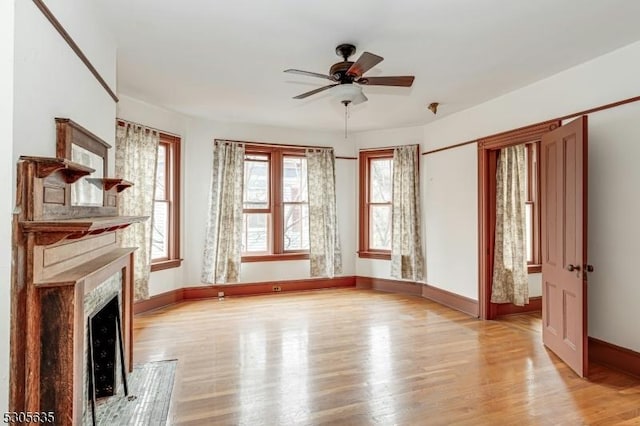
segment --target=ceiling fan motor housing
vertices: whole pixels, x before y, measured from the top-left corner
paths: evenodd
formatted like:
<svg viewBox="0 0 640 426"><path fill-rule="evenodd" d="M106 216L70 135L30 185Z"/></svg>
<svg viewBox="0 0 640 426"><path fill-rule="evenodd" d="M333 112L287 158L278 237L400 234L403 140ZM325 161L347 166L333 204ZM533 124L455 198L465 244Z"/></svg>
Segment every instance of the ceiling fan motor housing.
<svg viewBox="0 0 640 426"><path fill-rule="evenodd" d="M354 76L347 75L347 72L353 63L354 62L348 61L342 61L344 62L339 62L335 64L330 68L329 75L331 75L334 81L339 82L342 84L347 83L352 83L354 80Z"/></svg>

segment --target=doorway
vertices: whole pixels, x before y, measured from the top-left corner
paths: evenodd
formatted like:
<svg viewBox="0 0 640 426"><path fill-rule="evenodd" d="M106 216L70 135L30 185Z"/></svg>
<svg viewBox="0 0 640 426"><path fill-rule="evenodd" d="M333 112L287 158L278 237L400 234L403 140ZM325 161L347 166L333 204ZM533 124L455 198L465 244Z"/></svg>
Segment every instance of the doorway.
<svg viewBox="0 0 640 426"><path fill-rule="evenodd" d="M561 127L559 123L544 123L499 135L480 142L479 146L480 232L480 282L481 318L494 319L500 316L500 309L515 313L509 306L496 306L491 300L494 246L502 248L493 242L496 225L496 168L503 170L497 155L512 155L501 148L524 144L529 154L525 167L530 173L525 175L525 181L506 179L510 182L525 183L527 243L526 248L522 248L520 236L516 237L517 250L526 250L529 266L541 269L542 340L545 346L556 354L582 378L588 375L587 323L586 316L587 291L586 287L587 273L594 269L587 262L587 129L587 116L582 116ZM537 306L526 305L520 312L533 311ZM521 162L514 177L522 172L523 166ZM539 152L540 166L535 159ZM540 225L534 223L536 216Z"/></svg>
<svg viewBox="0 0 640 426"><path fill-rule="evenodd" d="M535 282L537 287L541 286L541 279L539 274L541 270L540 247L541 236L540 232L540 211L539 207L540 191L539 178L540 174L538 158L542 135L562 125L558 119L505 132L478 141L479 207L479 314L481 319L492 320L501 316L520 313L541 312L542 306L541 293L530 298L530 303L522 307L507 303L499 304L491 303L491 286L493 274L494 254L494 240L496 221L496 169L500 149L521 144L527 144L527 165L529 178L527 182L527 216L529 224L528 259L529 280Z"/></svg>

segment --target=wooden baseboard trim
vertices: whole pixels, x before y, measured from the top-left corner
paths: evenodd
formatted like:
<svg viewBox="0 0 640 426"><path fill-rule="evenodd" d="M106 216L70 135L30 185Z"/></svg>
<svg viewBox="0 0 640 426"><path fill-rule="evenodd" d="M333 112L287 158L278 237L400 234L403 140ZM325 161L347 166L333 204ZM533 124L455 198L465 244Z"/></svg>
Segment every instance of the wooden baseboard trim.
<svg viewBox="0 0 640 426"><path fill-rule="evenodd" d="M397 293L401 294L421 296L422 292L422 285L414 282L397 280L357 276L355 279L355 287L361 289L372 289L385 292Z"/></svg>
<svg viewBox="0 0 640 426"><path fill-rule="evenodd" d="M615 370L640 378L640 353L635 351L612 344L589 336L588 342L589 360Z"/></svg>
<svg viewBox="0 0 640 426"><path fill-rule="evenodd" d="M343 277L278 281L187 287L160 294L134 304L134 313L137 314L153 310L185 300L192 300L212 298L217 298L219 290L224 292L225 296L242 296L274 294L273 286L279 286L283 292L355 287L361 289L372 289L386 292L420 296L476 317L478 316L478 301L425 284L398 280L357 276L345 276Z"/></svg>
<svg viewBox="0 0 640 426"><path fill-rule="evenodd" d="M541 312L542 308L542 296L534 297L529 299L529 304L522 306L517 306L510 303L506 303L496 304L496 310L497 316L503 316L526 313L535 312Z"/></svg>
<svg viewBox="0 0 640 426"><path fill-rule="evenodd" d="M177 303L183 300L183 289L181 288L152 296L148 299L135 302L133 308L134 314L138 314L154 310L159 308Z"/></svg>
<svg viewBox="0 0 640 426"><path fill-rule="evenodd" d="M468 314L475 317L479 317L479 308L478 301L426 284L422 285L422 297L426 298L441 304Z"/></svg>
<svg viewBox="0 0 640 426"><path fill-rule="evenodd" d="M273 290L273 286L279 286L282 292L314 290L333 288L338 288L355 287L355 276L347 276L343 277L278 281L255 283L248 283L189 287L183 288L183 299L188 300L212 298L218 297L218 291L224 292L225 296L244 296L279 293Z"/></svg>

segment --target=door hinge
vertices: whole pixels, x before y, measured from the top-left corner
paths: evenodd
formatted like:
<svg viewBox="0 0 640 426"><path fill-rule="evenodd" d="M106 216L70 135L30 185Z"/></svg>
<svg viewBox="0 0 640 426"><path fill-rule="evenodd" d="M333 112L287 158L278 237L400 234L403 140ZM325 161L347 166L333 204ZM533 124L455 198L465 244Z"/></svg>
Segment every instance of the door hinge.
<svg viewBox="0 0 640 426"><path fill-rule="evenodd" d="M594 269L593 265L588 264L584 264L583 266L583 270L584 280L587 281L588 279L588 273L590 273L594 271Z"/></svg>

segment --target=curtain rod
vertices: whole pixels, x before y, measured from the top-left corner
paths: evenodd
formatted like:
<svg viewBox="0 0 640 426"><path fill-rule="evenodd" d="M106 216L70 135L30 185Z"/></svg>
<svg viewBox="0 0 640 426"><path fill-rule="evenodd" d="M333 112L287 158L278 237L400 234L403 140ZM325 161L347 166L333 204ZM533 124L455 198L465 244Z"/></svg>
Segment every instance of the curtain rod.
<svg viewBox="0 0 640 426"><path fill-rule="evenodd" d="M334 150L334 148L330 146L321 146L299 145L277 144L264 142L248 141L242 141L226 139L220 139L216 138L213 142L224 142L239 143L249 145L258 145L266 147L284 148L303 149L329 149Z"/></svg>
<svg viewBox="0 0 640 426"><path fill-rule="evenodd" d="M413 143L415 144L402 145L388 146L384 147L366 148L360 148L359 151L373 151L386 150L398 148L404 146L410 146L415 145L419 146L419 144Z"/></svg>
<svg viewBox="0 0 640 426"><path fill-rule="evenodd" d="M146 129L171 136L177 137L181 139L182 139L182 136L174 133L162 130L143 124L120 118L116 117L116 121L118 126L124 126L125 124L129 124L146 128Z"/></svg>

